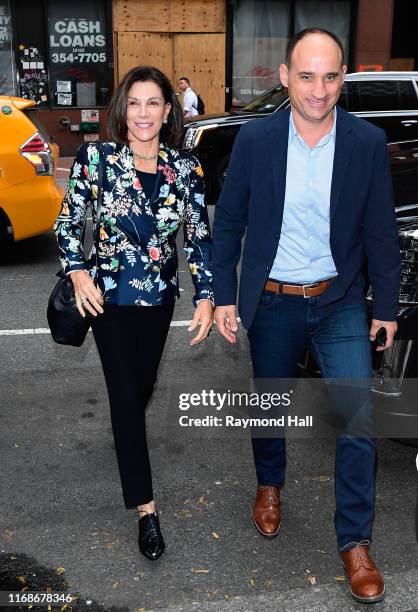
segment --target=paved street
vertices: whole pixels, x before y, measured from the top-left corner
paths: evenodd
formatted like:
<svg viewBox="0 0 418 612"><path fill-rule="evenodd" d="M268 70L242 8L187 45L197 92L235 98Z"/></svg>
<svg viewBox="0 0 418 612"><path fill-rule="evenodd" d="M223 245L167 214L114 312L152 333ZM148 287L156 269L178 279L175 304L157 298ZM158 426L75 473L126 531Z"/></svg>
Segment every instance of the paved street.
<svg viewBox="0 0 418 612"><path fill-rule="evenodd" d="M147 422L156 493L167 550L160 560L152 564L138 553L136 514L123 508L103 377L91 333L81 349L56 346L47 332L46 304L58 266L55 240L52 233L17 244L0 262L1 307L0 312L0 462L2 510L0 520L0 590L27 590L77 593L81 609L99 610L252 611L263 609L308 612L365 610L365 606L351 601L335 549L333 518L334 481L332 440L293 440L289 443L287 483L283 493L283 521L279 536L270 542L259 537L249 517L256 487L249 436L234 432L228 437L208 428L198 434L178 425L174 393L183 386L208 387L211 380L226 384L250 376L250 359L246 337L241 329L238 346L229 346L214 332L203 346L190 348L186 322L192 317L191 284L183 257L180 263L183 292L176 309ZM418 610L417 550L414 521L417 488L416 449L388 440L380 440L373 554L387 581L387 598L372 610L402 612Z"/></svg>

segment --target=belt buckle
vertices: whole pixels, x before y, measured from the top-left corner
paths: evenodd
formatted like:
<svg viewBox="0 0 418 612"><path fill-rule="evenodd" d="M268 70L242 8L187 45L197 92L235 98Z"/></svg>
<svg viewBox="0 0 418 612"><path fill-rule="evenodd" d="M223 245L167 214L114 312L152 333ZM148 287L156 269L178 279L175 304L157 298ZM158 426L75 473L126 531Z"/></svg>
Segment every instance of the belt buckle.
<svg viewBox="0 0 418 612"><path fill-rule="evenodd" d="M302 285L303 292L303 296L304 298L308 298L311 296L306 295L305 290L305 288L310 288L313 286L311 285Z"/></svg>

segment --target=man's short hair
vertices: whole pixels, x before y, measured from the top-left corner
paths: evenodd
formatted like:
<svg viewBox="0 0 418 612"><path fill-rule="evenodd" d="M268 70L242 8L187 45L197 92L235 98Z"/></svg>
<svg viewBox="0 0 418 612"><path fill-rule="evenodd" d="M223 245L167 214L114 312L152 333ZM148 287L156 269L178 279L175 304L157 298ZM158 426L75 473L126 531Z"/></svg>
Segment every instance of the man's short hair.
<svg viewBox="0 0 418 612"><path fill-rule="evenodd" d="M190 82L189 79L186 77L182 77L178 80L180 81L184 80L189 86Z"/></svg>
<svg viewBox="0 0 418 612"><path fill-rule="evenodd" d="M339 48L341 52L342 63L343 62L344 56L344 48L341 40L334 33L322 28L307 28L297 33L292 37L289 40L287 44L285 61L288 68L290 68L291 61L294 50L297 44L304 38L308 35L313 34L320 34L325 35L329 37L336 43Z"/></svg>

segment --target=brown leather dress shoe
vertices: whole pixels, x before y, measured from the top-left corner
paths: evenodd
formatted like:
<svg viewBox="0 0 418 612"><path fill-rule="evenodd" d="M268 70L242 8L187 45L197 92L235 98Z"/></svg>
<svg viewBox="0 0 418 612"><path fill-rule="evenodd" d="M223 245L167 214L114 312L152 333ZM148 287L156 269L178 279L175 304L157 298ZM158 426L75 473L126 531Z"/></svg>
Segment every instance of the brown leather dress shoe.
<svg viewBox="0 0 418 612"><path fill-rule="evenodd" d="M373 603L381 601L384 597L385 593L385 585L382 577L379 571L369 555L368 546L359 544L353 548L340 553L345 571L349 582L350 592L353 598L357 601L363 603Z"/></svg>
<svg viewBox="0 0 418 612"><path fill-rule="evenodd" d="M280 501L280 489L275 486L270 486L262 485L258 487L255 503L253 509L253 520L255 525L259 531L264 537L271 538L276 536L280 529L281 520Z"/></svg>

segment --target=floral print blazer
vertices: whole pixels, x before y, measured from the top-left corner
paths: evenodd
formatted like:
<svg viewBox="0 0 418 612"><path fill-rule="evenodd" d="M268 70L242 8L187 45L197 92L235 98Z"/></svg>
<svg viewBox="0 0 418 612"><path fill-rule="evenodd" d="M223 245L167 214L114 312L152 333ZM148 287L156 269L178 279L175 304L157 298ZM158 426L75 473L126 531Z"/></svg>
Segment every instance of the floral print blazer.
<svg viewBox="0 0 418 612"><path fill-rule="evenodd" d="M128 145L109 142L102 144L103 175L98 267L96 271L96 254L94 244L88 262L85 257L81 240L88 205L91 201L93 222L96 218L97 204L99 151L96 143L85 144L80 147L70 173L69 186L64 197L60 214L54 226L60 252L60 259L65 275L75 270L86 269L95 277L107 303L144 306L157 305L179 296L176 245L175 240L180 224L184 226L184 246L196 293L194 301L207 298L213 300L211 266L211 244L208 217L204 199L204 185L202 168L196 158L185 152L174 150L160 143L156 178L153 196L148 200L137 176L133 156Z"/></svg>

